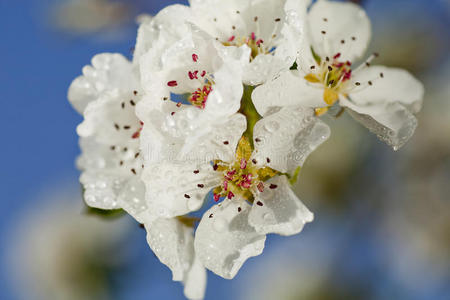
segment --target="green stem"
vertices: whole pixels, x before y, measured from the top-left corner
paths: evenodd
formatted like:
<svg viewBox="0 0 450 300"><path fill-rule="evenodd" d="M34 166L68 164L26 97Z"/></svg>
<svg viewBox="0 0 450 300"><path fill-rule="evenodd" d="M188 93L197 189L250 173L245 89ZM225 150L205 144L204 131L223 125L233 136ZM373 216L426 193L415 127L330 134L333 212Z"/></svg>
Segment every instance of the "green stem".
<svg viewBox="0 0 450 300"><path fill-rule="evenodd" d="M252 101L251 96L253 91L255 87L249 86L244 86L244 91L239 112L245 116L247 121L247 129L242 135L247 138L253 150L254 149L253 138L253 130L255 125L262 117L257 111Z"/></svg>

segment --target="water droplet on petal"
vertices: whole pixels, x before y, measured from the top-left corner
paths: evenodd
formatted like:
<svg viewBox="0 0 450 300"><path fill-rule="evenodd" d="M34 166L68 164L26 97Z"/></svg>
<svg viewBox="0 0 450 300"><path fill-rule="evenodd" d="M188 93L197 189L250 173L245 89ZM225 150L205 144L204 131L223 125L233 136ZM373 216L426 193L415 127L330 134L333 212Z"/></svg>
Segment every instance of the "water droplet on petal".
<svg viewBox="0 0 450 300"><path fill-rule="evenodd" d="M274 121L270 121L272 122L268 122L265 126L265 129L269 132L274 132L278 130L280 126L278 122Z"/></svg>

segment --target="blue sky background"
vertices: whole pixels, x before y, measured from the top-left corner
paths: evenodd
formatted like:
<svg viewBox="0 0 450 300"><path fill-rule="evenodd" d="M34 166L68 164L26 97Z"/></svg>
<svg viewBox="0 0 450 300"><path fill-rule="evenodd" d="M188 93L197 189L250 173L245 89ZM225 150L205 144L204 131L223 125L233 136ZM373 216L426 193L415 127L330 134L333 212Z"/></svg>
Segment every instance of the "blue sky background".
<svg viewBox="0 0 450 300"><path fill-rule="evenodd" d="M54 29L47 18L48 8L52 2L47 0L26 1L0 0L0 98L3 114L0 120L0 129L2 140L0 148L0 181L2 216L0 220L0 231L2 250L8 242L8 232L21 220L17 218L24 209L40 210L40 203L33 201L50 187L77 181L79 174L74 165L74 161L79 152L75 128L82 118L71 108L66 98L67 89L73 79L81 73L81 68L90 62L92 56L101 52L118 52L131 56L130 48L134 46L137 28L133 23L125 27L125 37L116 40L102 38L101 33L81 36L74 36ZM307 227L302 235L287 240L298 241L298 251L307 251L307 241L314 241L313 237L319 235L325 240L340 238L336 251L340 251L343 258L350 262L339 280L356 280L360 274L367 275L367 270L372 270L367 282L379 293L379 299L394 295L411 299L437 299L444 296L446 291L442 285L433 286L424 291L405 291L383 268L383 254L377 251L377 236L371 234L372 226L367 226L357 230L346 228L345 224L338 229L331 230L339 221L325 214L316 219L317 225L312 228ZM168 269L158 262L147 247L144 232L137 229L137 233L132 238L133 247L139 249L139 263L134 264L134 269L128 271L125 278L118 278L117 299L183 299L181 285L171 281ZM434 17L438 28L448 28L448 5L439 0L367 0L368 12L376 26L382 26L387 16L392 17L392 11L412 8L417 9L417 19L424 15ZM276 249L272 245L286 243L282 237L270 237L265 254L257 259L251 259L233 282L210 275L206 299L231 299L248 286L255 284L246 272ZM3 267L0 272L0 299L18 299L8 280L8 271ZM142 1L134 1L141 11L153 14L166 5L177 1ZM442 39L448 40L448 32L443 31ZM390 15L386 13L386 5L391 5ZM403 28L396 28L400 32L409 28L405 23ZM344 242L351 237L352 241Z"/></svg>

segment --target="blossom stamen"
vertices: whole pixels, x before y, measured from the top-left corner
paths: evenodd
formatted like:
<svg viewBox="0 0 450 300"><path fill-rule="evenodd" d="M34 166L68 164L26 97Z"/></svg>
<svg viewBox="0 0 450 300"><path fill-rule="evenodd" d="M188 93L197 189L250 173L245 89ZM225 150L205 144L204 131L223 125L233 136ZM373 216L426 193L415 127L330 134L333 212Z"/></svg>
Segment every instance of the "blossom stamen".
<svg viewBox="0 0 450 300"><path fill-rule="evenodd" d="M216 160L213 167L215 171L220 172L223 179L222 184L214 189L215 200L222 197L230 199L238 195L240 199L243 199L253 203L255 193L264 192L264 181L269 179L278 174L276 171L268 167L256 166L256 159L250 159L252 151L250 144L246 138L241 138L236 151L236 160L231 164ZM269 158L267 162L271 162Z"/></svg>
<svg viewBox="0 0 450 300"><path fill-rule="evenodd" d="M266 41L260 37L260 28L259 19L257 15L252 19L255 24L255 30L251 32L246 36L241 36L239 37L234 34L221 43L226 46L234 46L239 47L246 44L251 50L250 62L251 61L261 54L273 54L276 48L275 41L276 36L279 29L279 24L282 18L277 18L273 21L275 22L272 33L270 39ZM233 31L237 28L233 25L232 27Z"/></svg>

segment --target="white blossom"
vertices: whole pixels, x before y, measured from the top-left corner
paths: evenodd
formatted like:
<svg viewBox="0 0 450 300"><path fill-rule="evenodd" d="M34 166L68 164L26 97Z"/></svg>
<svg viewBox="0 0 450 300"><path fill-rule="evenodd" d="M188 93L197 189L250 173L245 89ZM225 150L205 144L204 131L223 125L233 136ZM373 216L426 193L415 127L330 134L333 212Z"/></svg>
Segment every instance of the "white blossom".
<svg viewBox="0 0 450 300"><path fill-rule="evenodd" d="M167 45L182 40L191 26L204 33L227 53L231 56L238 56L241 60L243 71L243 83L251 85L258 85L282 71L289 69L295 61L296 51L296 37L289 26L285 25L286 16L284 6L287 1L257 0L234 0L230 1L208 0L191 0L190 6L172 5L165 8L154 18L140 25L135 54L135 60L139 60L151 47L154 56L160 56L162 51L166 50ZM246 53L245 57L240 56L242 52Z"/></svg>
<svg viewBox="0 0 450 300"><path fill-rule="evenodd" d="M289 28L284 25L285 17L284 5L287 1L259 0L232 0L228 1L212 0L190 0L191 14L190 21L226 47L231 54L237 48L245 48L249 50L249 55L243 63L244 71L244 84L259 85L283 70L288 70L294 62L296 50L293 44L295 42Z"/></svg>
<svg viewBox="0 0 450 300"><path fill-rule="evenodd" d="M199 209L204 203L205 196L213 189L215 201L224 200L205 213L196 231L194 246L196 254L206 268L225 278L233 278L246 259L261 253L263 248L266 234L271 233L290 235L300 232L306 222L312 221L313 216L291 190L286 176L290 176L304 161L307 156L329 136L329 128L319 120L313 117L313 110L298 108L284 108L259 121L254 128L254 152L245 138L239 139L242 135L242 130L232 131L234 138L217 143L217 148L223 148L219 153L226 152L228 148L237 149L234 157L222 157L214 156L210 159L191 161L181 160L165 161L146 164L142 177L147 187L146 199L151 211L159 217L176 217Z"/></svg>
<svg viewBox="0 0 450 300"><path fill-rule="evenodd" d="M168 159L185 159L189 160L202 159L213 153L221 151L220 157L233 156L235 150L230 145L227 149L217 148L217 140L220 142L230 137L230 131L235 130L243 132L246 127L245 117L236 114L239 109L243 92L242 77L242 71L239 60L227 56L217 48L217 44L203 36L198 32L190 30L184 38L173 44L169 42L161 53L152 49L142 56L140 60L140 66L145 94L137 109L137 114L144 123L141 146L147 162Z"/></svg>
<svg viewBox="0 0 450 300"><path fill-rule="evenodd" d="M297 69L283 73L272 81L256 89L253 95L256 108L260 114L264 114L271 106L300 105L316 108L316 114L321 115L334 105L339 105L347 110L354 118L376 134L396 150L406 143L413 134L418 122L413 115L420 110L424 91L422 84L406 71L398 69L372 65L372 61L379 55L374 54L358 67L353 68L353 63L363 55L371 38L370 22L364 11L356 4L321 0L312 5L308 13L306 9L310 1L306 1L289 11L292 32L297 32L300 43L297 60ZM303 23L298 21L304 19Z"/></svg>
<svg viewBox="0 0 450 300"><path fill-rule="evenodd" d="M77 131L80 136L80 145L82 153L78 160L78 165L82 172L80 180L84 188L84 199L89 206L104 209L114 209L123 208L138 219L140 213L146 209L144 199L144 186L139 178L142 168L142 162L139 146L139 138L142 125L135 113L135 108L141 97L141 92L137 70L133 66L126 58L119 54L110 54L106 53L95 56L92 60L92 66L83 67L83 75L75 79L70 87L68 97L73 105L84 117L84 121L78 126Z"/></svg>

